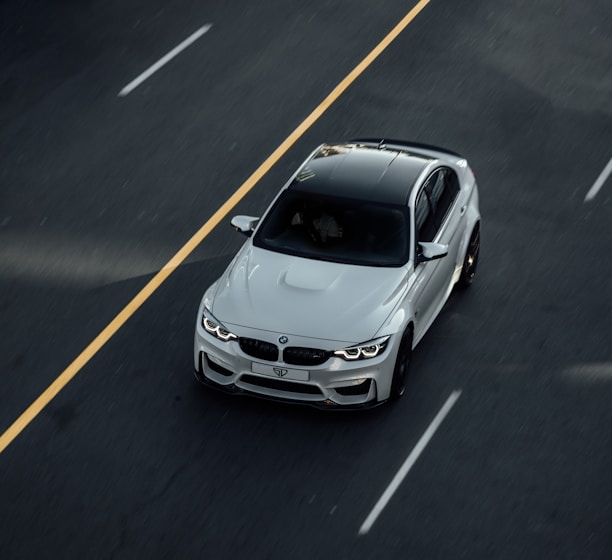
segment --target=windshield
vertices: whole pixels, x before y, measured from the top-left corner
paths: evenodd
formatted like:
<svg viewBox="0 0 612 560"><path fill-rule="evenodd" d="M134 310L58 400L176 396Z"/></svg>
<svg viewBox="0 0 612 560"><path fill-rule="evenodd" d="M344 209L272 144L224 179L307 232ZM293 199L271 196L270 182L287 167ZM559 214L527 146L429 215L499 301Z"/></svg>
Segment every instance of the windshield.
<svg viewBox="0 0 612 560"><path fill-rule="evenodd" d="M252 243L257 247L307 258L352 264L375 266L402 266L408 259L409 237L409 221L407 208L379 204L368 201L323 196L291 189L281 195L258 229Z"/></svg>

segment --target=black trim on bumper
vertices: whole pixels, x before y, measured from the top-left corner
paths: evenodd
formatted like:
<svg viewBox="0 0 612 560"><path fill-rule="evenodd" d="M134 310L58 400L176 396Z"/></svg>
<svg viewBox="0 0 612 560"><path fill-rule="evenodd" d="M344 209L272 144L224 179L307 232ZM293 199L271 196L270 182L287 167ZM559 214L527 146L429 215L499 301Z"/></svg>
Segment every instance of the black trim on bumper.
<svg viewBox="0 0 612 560"><path fill-rule="evenodd" d="M369 393L371 385L372 380L367 378L364 382L357 385L346 386L340 387L335 387L335 391L339 394L344 396L359 395L364 395Z"/></svg>
<svg viewBox="0 0 612 560"><path fill-rule="evenodd" d="M323 401L304 401L281 397L276 397L264 395L246 390L233 384L227 385L220 384L206 377L202 371L194 370L195 378L202 384L224 393L258 398L264 400L294 405L303 405L323 410L351 411L352 410L363 410L375 408L386 402L374 400L359 404L347 405L342 405L329 400Z"/></svg>

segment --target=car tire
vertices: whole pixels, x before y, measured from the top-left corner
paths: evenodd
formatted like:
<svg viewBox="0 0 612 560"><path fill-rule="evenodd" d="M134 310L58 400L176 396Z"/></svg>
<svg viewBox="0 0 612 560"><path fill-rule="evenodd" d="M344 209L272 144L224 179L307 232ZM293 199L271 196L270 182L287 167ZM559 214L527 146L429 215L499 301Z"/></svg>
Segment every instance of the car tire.
<svg viewBox="0 0 612 560"><path fill-rule="evenodd" d="M397 400L405 393L406 381L410 365L412 352L413 333L410 327L403 334L397 356L391 385L390 396L391 400Z"/></svg>
<svg viewBox="0 0 612 560"><path fill-rule="evenodd" d="M480 224L476 224L470 237L459 279L457 283L460 288L466 288L471 285L475 277L478 265L480 245Z"/></svg>

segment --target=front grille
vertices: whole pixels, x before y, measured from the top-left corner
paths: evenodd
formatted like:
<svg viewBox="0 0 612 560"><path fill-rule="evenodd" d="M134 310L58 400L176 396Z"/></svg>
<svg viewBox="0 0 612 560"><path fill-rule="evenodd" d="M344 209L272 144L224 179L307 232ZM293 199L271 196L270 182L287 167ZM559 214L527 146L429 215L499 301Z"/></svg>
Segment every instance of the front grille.
<svg viewBox="0 0 612 560"><path fill-rule="evenodd" d="M291 392L304 394L321 395L321 392L317 386L310 385L288 381L283 381L272 378L269 379L248 374L246 374L241 377L241 382L242 382L264 388L273 389L286 392Z"/></svg>
<svg viewBox="0 0 612 560"><path fill-rule="evenodd" d="M365 381L359 384L341 387L336 387L335 391L341 395L348 396L363 395L369 392L372 379L366 379Z"/></svg>
<svg viewBox="0 0 612 560"><path fill-rule="evenodd" d="M239 340L239 344L242 351L255 358L268 361L278 361L278 347L274 344L268 342L255 339L241 337Z"/></svg>
<svg viewBox="0 0 612 560"><path fill-rule="evenodd" d="M288 364L307 366L320 365L328 360L330 353L326 351L319 349L296 347L288 347L283 350L283 361Z"/></svg>

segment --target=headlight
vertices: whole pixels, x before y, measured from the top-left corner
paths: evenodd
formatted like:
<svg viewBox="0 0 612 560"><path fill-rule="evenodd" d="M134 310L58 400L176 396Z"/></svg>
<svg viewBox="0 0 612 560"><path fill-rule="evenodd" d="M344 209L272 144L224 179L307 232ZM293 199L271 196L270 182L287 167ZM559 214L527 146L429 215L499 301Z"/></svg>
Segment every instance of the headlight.
<svg viewBox="0 0 612 560"><path fill-rule="evenodd" d="M361 345L342 349L334 351L334 355L338 356L345 360L352 361L373 358L381 354L385 350L390 336L388 336L368 342Z"/></svg>
<svg viewBox="0 0 612 560"><path fill-rule="evenodd" d="M205 308L202 317L202 326L208 333L225 342L237 339L238 336L229 331Z"/></svg>

